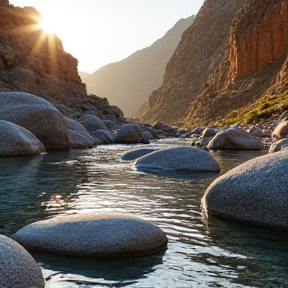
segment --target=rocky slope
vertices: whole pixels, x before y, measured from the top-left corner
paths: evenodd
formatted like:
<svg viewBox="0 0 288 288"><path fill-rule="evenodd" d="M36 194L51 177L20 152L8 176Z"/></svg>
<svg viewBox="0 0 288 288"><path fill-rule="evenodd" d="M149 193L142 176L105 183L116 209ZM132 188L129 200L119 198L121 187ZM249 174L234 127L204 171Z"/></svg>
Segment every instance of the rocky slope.
<svg viewBox="0 0 288 288"><path fill-rule="evenodd" d="M101 68L88 77L82 79L87 86L88 92L96 94L102 97L107 97L110 103L116 105L122 109L126 117L131 117L137 110L148 98L152 91L160 86L162 82L166 64L169 60L178 44L185 29L191 25L195 17L193 16L186 19L182 19L176 23L174 27L167 32L164 37L158 40L149 47L136 52L122 61L110 64Z"/></svg>
<svg viewBox="0 0 288 288"><path fill-rule="evenodd" d="M242 110L246 111L273 94L282 93L287 82L287 58L288 46L287 42L288 12L288 0L261 1L253 0L237 0L233 1L223 0L216 1L206 0L192 25L187 29L166 68L164 79L161 87L153 92L149 99L148 107L142 118L145 121L151 122L159 120L169 123L188 123L192 126L208 124L232 115L237 116Z"/></svg>
<svg viewBox="0 0 288 288"><path fill-rule="evenodd" d="M55 34L46 34L40 28L38 24L41 17L39 13L32 7L19 8L9 4L8 0L0 0L0 91L16 91L27 92L39 96L48 100L64 111L72 113L75 110L79 112L90 110L100 110L107 114L110 107L107 100L95 96L87 97L86 86L81 80L77 69L78 61L71 55L65 52L60 39ZM120 118L123 116L120 110L112 106L114 116Z"/></svg>

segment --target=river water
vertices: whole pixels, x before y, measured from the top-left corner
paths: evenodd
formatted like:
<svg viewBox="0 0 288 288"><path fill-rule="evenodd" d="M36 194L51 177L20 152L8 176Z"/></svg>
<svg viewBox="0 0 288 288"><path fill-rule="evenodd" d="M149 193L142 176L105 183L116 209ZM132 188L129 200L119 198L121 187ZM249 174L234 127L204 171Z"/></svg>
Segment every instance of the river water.
<svg viewBox="0 0 288 288"><path fill-rule="evenodd" d="M107 287L154 288L185 287L288 287L288 233L284 232L246 226L212 218L205 219L201 210L200 201L207 187L216 177L243 162L266 153L268 151L240 151L212 152L222 168L221 174L209 173L196 173L190 172L158 174L144 173L133 170L131 162L122 161L121 156L124 152L143 147L158 148L190 144L176 140L165 140L146 145L114 145L100 146L94 149L52 153L33 157L7 158L0 158L0 233L12 237L17 230L32 222L48 218L54 215L82 212L110 211L127 212L140 216L157 225L167 234L169 241L167 249L158 254L140 258L113 261L71 257L40 253L31 253L42 269L46 282L46 288Z"/></svg>

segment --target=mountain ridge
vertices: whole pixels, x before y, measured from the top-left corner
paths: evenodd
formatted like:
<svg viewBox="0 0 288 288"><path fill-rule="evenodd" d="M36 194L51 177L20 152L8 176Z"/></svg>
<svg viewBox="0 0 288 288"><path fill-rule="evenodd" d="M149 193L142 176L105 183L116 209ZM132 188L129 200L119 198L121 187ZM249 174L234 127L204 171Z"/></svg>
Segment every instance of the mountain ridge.
<svg viewBox="0 0 288 288"><path fill-rule="evenodd" d="M88 93L93 93L102 97L106 97L110 103L115 105L121 108L126 116L130 117L134 115L137 110L148 98L152 91L161 85L166 65L181 38L183 31L190 26L196 16L192 15L186 19L181 19L161 38L157 40L150 46L135 52L126 58L118 62L112 63L100 68L89 76L82 80L87 86Z"/></svg>

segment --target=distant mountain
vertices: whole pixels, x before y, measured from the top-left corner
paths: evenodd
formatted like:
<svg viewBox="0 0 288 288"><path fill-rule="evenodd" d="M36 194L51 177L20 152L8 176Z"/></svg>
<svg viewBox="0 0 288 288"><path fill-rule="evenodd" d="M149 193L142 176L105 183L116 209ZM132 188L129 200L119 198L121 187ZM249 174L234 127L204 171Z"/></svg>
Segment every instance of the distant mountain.
<svg viewBox="0 0 288 288"><path fill-rule="evenodd" d="M107 65L99 69L88 77L83 78L83 82L87 85L87 91L96 95L107 98L112 105L116 105L123 110L125 117L131 117L143 103L147 101L151 92L160 86L162 82L166 64L167 64L178 44L184 31L193 23L195 16L192 16L186 19L182 19L176 23L174 27L167 32L165 36L155 42L150 46L144 49L138 51L121 61Z"/></svg>
<svg viewBox="0 0 288 288"><path fill-rule="evenodd" d="M270 116L274 113L279 113L288 108L288 14L288 0L280 0L262 1L256 0L206 0L196 17L192 25L185 31L179 44L166 67L162 85L152 93L147 103L142 108L142 121L151 123L158 121L174 124L190 126L202 126L217 123L238 123L244 121L248 123Z"/></svg>
<svg viewBox="0 0 288 288"><path fill-rule="evenodd" d="M82 80L89 76L92 74L86 72L80 71L78 73L82 81L84 81Z"/></svg>

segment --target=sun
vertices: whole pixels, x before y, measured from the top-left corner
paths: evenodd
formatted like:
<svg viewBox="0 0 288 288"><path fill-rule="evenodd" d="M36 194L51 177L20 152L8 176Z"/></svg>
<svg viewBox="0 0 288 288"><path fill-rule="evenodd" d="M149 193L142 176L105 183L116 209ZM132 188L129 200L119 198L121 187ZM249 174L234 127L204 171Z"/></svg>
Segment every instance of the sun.
<svg viewBox="0 0 288 288"><path fill-rule="evenodd" d="M44 17L40 20L39 24L41 29L43 29L46 33L51 34L55 34L59 28L56 21L55 21L50 18Z"/></svg>

